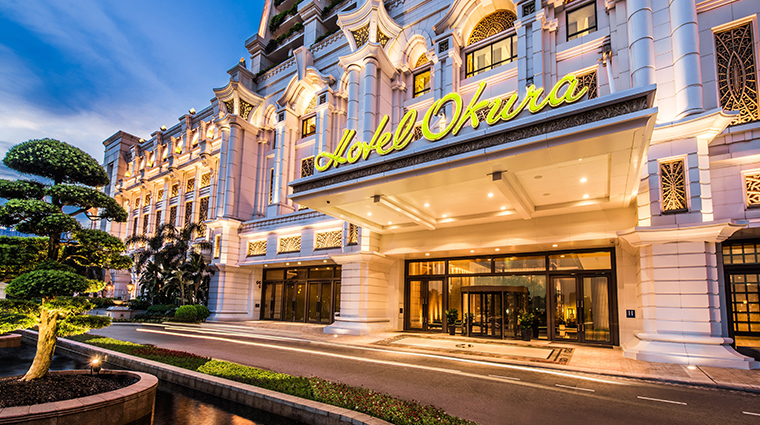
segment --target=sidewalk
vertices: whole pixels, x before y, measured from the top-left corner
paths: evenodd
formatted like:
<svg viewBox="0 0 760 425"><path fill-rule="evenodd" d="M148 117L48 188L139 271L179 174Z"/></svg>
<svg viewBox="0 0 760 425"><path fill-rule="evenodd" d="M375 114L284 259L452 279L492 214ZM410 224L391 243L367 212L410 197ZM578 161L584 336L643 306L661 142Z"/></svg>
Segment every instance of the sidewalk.
<svg viewBox="0 0 760 425"><path fill-rule="evenodd" d="M406 332L388 332L362 336L323 334L324 325L281 322L255 321L206 323L197 326L207 329L224 330L237 333L242 337L258 334L272 336L298 338L311 341L369 348L433 354L465 359L563 370L587 374L593 374L717 388L760 393L760 370L745 370L640 361L625 358L620 347L607 348L534 340L527 342L516 340L499 340L464 338L460 335L410 333ZM528 347L544 352L548 349L572 349L572 353L566 362L533 361L513 355L503 355L498 352L525 352ZM494 348L488 353L464 353L458 349L450 350L442 347L465 342L478 346L487 345ZM400 337L413 338L417 343L423 338L429 345L404 345L387 342Z"/></svg>

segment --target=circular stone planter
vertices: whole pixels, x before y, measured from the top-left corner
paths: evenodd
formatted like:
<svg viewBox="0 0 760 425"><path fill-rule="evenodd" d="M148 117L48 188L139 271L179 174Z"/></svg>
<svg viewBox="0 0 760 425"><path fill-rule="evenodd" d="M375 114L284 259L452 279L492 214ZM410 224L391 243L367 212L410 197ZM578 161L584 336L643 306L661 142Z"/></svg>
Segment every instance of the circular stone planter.
<svg viewBox="0 0 760 425"><path fill-rule="evenodd" d="M127 371L110 371L101 371L101 374L120 375L129 375L139 377L138 382L121 389L85 397L28 406L19 406L0 409L0 424L39 424L76 425L105 424L122 425L132 423L152 423L158 379L152 375L144 373ZM88 370L49 372L53 374L90 374Z"/></svg>

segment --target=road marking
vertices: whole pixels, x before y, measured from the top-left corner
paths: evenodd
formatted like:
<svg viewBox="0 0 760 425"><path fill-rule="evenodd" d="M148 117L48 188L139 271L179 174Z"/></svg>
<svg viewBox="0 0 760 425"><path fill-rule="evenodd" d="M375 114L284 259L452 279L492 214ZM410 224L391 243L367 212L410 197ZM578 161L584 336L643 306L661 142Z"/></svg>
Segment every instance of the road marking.
<svg viewBox="0 0 760 425"><path fill-rule="evenodd" d="M421 353L415 353L384 349L358 346L349 346L342 344L318 341L308 341L312 344L318 344L365 351L373 351L401 355L440 359L450 361L488 366L492 367L533 372L585 380L590 381L608 384L621 385L631 385L627 383L574 374L556 370L541 369L534 367L504 364L445 356ZM136 331L160 333L155 331L136 329ZM171 333L166 333L178 336L187 336L183 334ZM285 347L277 346L270 346L268 347L286 349ZM236 340L224 339L229 342L241 342ZM304 352L315 353L320 352L304 350Z"/></svg>
<svg viewBox="0 0 760 425"><path fill-rule="evenodd" d="M681 405L688 405L686 404L688 403L669 400L660 399L645 397L641 396L637 396L638 399L654 401Z"/></svg>
<svg viewBox="0 0 760 425"><path fill-rule="evenodd" d="M568 389L586 391L591 392L595 392L595 390L591 389L587 389L585 388L568 386L559 384L555 384L555 386Z"/></svg>
<svg viewBox="0 0 760 425"><path fill-rule="evenodd" d="M495 378L511 380L520 381L520 379L519 378L502 376L498 375L488 375L489 377L493 377Z"/></svg>
<svg viewBox="0 0 760 425"><path fill-rule="evenodd" d="M757 413L744 411L741 413L748 415L756 416L760 416L760 413Z"/></svg>

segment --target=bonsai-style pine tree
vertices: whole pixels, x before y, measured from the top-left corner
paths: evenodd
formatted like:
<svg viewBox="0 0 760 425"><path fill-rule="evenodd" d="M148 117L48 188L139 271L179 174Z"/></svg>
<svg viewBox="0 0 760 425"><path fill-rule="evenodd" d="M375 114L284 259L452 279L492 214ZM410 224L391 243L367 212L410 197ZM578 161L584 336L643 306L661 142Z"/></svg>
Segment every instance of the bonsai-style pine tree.
<svg viewBox="0 0 760 425"><path fill-rule="evenodd" d="M125 221L128 213L114 200L97 189L109 183L107 173L94 158L79 149L57 140L42 139L29 141L15 146L9 150L3 161L6 166L25 175L39 176L42 181L22 180L0 180L0 197L8 200L0 209L0 225L14 228L21 232L41 236L42 249L34 249L34 243L26 242L24 252L6 246L15 242L11 239L4 240L6 249L0 249L0 256L9 255L13 258L0 258L1 264L19 264L18 268L10 267L4 271L4 278L14 278L5 289L11 299L0 302L0 333L38 325L39 334L36 354L32 365L22 380L27 381L47 376L58 336L72 335L107 326L111 322L108 318L81 314L93 308L87 297L74 296L102 289L105 282L89 278L97 275L93 270L102 268L123 269L131 267L131 258L122 255L124 246L121 240L99 230L83 229L76 217ZM27 255L28 261L19 256Z"/></svg>

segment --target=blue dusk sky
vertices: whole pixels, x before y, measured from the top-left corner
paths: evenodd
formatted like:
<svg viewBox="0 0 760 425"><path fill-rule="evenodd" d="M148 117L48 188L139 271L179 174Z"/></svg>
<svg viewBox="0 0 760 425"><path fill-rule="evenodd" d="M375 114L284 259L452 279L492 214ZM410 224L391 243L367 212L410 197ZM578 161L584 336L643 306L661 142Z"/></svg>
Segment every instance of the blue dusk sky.
<svg viewBox="0 0 760 425"><path fill-rule="evenodd" d="M0 5L0 143L0 159L14 145L30 139L55 138L81 148L99 161L103 161L103 141L120 129L144 139L163 125L170 127L191 108L200 110L208 106L213 94L212 89L226 85L230 78L226 72L243 57L249 58L243 42L258 31L264 0L165 1L159 0L1 0ZM0 178L16 178L15 173L0 164Z"/></svg>

